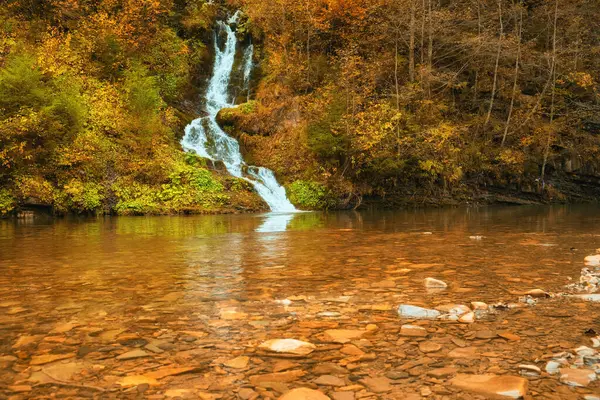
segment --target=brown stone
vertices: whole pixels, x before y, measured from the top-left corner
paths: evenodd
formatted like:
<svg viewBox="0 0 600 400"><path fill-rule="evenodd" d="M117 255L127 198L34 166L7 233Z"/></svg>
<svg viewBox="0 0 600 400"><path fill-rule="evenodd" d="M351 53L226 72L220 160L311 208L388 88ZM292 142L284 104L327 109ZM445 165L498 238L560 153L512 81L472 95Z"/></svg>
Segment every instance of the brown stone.
<svg viewBox="0 0 600 400"><path fill-rule="evenodd" d="M443 378L451 376L457 373L457 369L452 367L445 367L443 368L439 368L431 370L427 372L427 375L437 378Z"/></svg>
<svg viewBox="0 0 600 400"><path fill-rule="evenodd" d="M267 382L283 382L281 383L293 382L297 380L306 374L306 372L299 370L292 370L290 371L260 375L250 376L249 380L251 384L256 386L262 383Z"/></svg>
<svg viewBox="0 0 600 400"><path fill-rule="evenodd" d="M480 394L490 398L520 398L526 396L528 385L528 381L524 378L513 376L479 375L459 374L448 382L453 386L463 390Z"/></svg>
<svg viewBox="0 0 600 400"><path fill-rule="evenodd" d="M142 350L138 349L137 349L122 354L116 357L117 360L127 360L139 358L146 357L150 356L150 354Z"/></svg>
<svg viewBox="0 0 600 400"><path fill-rule="evenodd" d="M367 331L359 330L335 329L331 330L326 330L325 333L326 337L332 341L332 342L344 344L356 339L360 339Z"/></svg>
<svg viewBox="0 0 600 400"><path fill-rule="evenodd" d="M174 368L163 368L147 373L146 376L155 379L161 379L168 376L175 376L194 371L200 369L196 367L176 367Z"/></svg>
<svg viewBox="0 0 600 400"><path fill-rule="evenodd" d="M359 381L364 385L370 390L375 393L384 393L388 392L392 390L392 386L389 379L384 377L380 377L374 378L371 377L363 379Z"/></svg>
<svg viewBox="0 0 600 400"><path fill-rule="evenodd" d="M570 386L580 387L584 387L588 386L591 382L596 380L596 373L592 370L586 369L560 368L560 381Z"/></svg>
<svg viewBox="0 0 600 400"><path fill-rule="evenodd" d="M281 360L283 361L278 361L273 367L273 372L280 372L301 366L297 363L295 363L288 360Z"/></svg>
<svg viewBox="0 0 600 400"><path fill-rule="evenodd" d="M74 352L70 354L50 354L37 356L33 356L30 363L32 365L41 365L60 360L62 360L75 357L75 356Z"/></svg>
<svg viewBox="0 0 600 400"><path fill-rule="evenodd" d="M508 332L501 332L503 333L498 333L498 336L502 338L506 339L510 341L518 341L521 339L518 335Z"/></svg>
<svg viewBox="0 0 600 400"><path fill-rule="evenodd" d="M323 386L327 386L342 387L346 385L346 382L342 379L332 375L322 375L313 381L315 384Z"/></svg>
<svg viewBox="0 0 600 400"><path fill-rule="evenodd" d="M464 348L458 348L454 349L446 355L450 358L476 358L478 357L477 350L475 347L466 347Z"/></svg>
<svg viewBox="0 0 600 400"><path fill-rule="evenodd" d="M290 391L285 394L278 399L280 400L332 400L320 391L307 388L298 388Z"/></svg>
<svg viewBox="0 0 600 400"><path fill-rule="evenodd" d="M401 336L414 337L425 337L429 334L428 333L426 329L419 326L413 325L402 325L401 327L400 334Z"/></svg>
<svg viewBox="0 0 600 400"><path fill-rule="evenodd" d="M426 341L427 342L423 342L419 343L419 350L424 353L430 353L439 351L442 347L440 344L432 342Z"/></svg>
<svg viewBox="0 0 600 400"><path fill-rule="evenodd" d="M237 369L243 369L247 367L250 359L246 356L240 356L225 362L223 365L230 368Z"/></svg>
<svg viewBox="0 0 600 400"><path fill-rule="evenodd" d="M340 352L347 355L360 356L364 355L365 353L357 347L354 345L350 344L346 344L341 350L340 348Z"/></svg>
<svg viewBox="0 0 600 400"><path fill-rule="evenodd" d="M143 384L147 384L151 386L155 386L160 385L156 379L147 376L141 375L132 375L125 377L119 381L117 383L123 387L132 387L137 386Z"/></svg>

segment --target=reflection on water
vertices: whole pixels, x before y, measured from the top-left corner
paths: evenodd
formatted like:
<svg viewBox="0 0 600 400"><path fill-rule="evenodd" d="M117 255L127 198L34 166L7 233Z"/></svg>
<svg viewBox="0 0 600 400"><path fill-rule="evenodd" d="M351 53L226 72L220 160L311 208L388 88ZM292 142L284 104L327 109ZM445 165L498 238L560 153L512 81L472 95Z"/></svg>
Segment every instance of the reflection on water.
<svg viewBox="0 0 600 400"><path fill-rule="evenodd" d="M264 219L262 224L257 228L256 227L256 232L268 233L279 232L285 232L289 224L299 213L270 213L265 215L264 214Z"/></svg>

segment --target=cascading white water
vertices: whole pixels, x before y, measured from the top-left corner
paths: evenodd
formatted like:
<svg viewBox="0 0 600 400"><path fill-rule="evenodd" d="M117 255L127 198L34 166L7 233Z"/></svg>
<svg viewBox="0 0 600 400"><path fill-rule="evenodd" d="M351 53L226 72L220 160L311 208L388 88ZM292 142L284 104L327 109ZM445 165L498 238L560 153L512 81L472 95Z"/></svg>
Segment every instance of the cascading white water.
<svg viewBox="0 0 600 400"><path fill-rule="evenodd" d="M229 98L228 89L236 51L237 40L233 26L237 23L240 12L236 12L227 22L219 21L217 34L214 41L215 57L213 74L209 83L206 96L206 106L207 116L192 121L185 129L185 134L181 143L185 150L195 152L200 156L216 161L222 161L230 174L251 182L259 195L263 198L273 212L292 212L296 210L287 198L284 188L278 184L272 171L262 167L247 166L242 157L237 140L229 136L221 129L216 121L217 114L223 108L234 107ZM244 86L249 81L252 64L252 53L245 54L244 67ZM218 34L223 32L227 35L223 51L218 44Z"/></svg>

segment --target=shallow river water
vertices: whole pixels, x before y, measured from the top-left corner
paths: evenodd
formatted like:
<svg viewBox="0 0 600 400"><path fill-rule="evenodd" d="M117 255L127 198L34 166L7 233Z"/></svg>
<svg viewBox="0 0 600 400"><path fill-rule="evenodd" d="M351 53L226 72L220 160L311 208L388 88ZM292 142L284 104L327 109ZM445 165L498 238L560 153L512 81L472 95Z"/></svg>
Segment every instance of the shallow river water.
<svg viewBox="0 0 600 400"><path fill-rule="evenodd" d="M501 207L391 212L360 212L77 219L0 220L0 398L178 398L227 399L278 398L293 388L309 387L337 400L362 399L489 398L453 380L459 374L523 377L521 363L541 368L542 373L525 374L527 398L594 398L600 387L595 380L577 388L559 374L546 373L545 366L558 353L593 344L591 338L600 332L599 304L556 294L574 292L565 286L579 281L584 258L600 247L600 207L589 206L562 207ZM466 324L454 321L402 319L396 310L401 303L430 308L451 304L470 305L472 301L511 304L478 314L474 323ZM299 339L317 346L308 354L275 353L259 346L268 339ZM404 335L400 329L404 323L426 328L424 335ZM426 289L424 279L430 277L447 282L447 289ZM540 289L552 294L552 298L523 298L525 291Z"/></svg>

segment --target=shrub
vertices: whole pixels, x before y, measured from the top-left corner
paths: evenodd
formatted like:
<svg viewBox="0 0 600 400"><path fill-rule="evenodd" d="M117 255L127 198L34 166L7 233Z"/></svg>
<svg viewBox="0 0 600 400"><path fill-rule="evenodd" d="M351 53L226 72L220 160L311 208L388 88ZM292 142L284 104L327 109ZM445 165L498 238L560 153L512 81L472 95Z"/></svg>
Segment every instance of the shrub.
<svg viewBox="0 0 600 400"><path fill-rule="evenodd" d="M287 193L290 200L293 204L301 208L314 209L326 209L332 206L332 198L331 193L328 188L319 182L298 180L287 186Z"/></svg>
<svg viewBox="0 0 600 400"><path fill-rule="evenodd" d="M63 187L62 193L58 195L59 203L62 208L78 212L94 212L99 210L102 205L102 201L104 197L102 188L99 184L91 182L83 182L73 179Z"/></svg>
<svg viewBox="0 0 600 400"><path fill-rule="evenodd" d="M4 216L13 211L16 205L16 200L8 190L4 189L0 189L0 216Z"/></svg>

